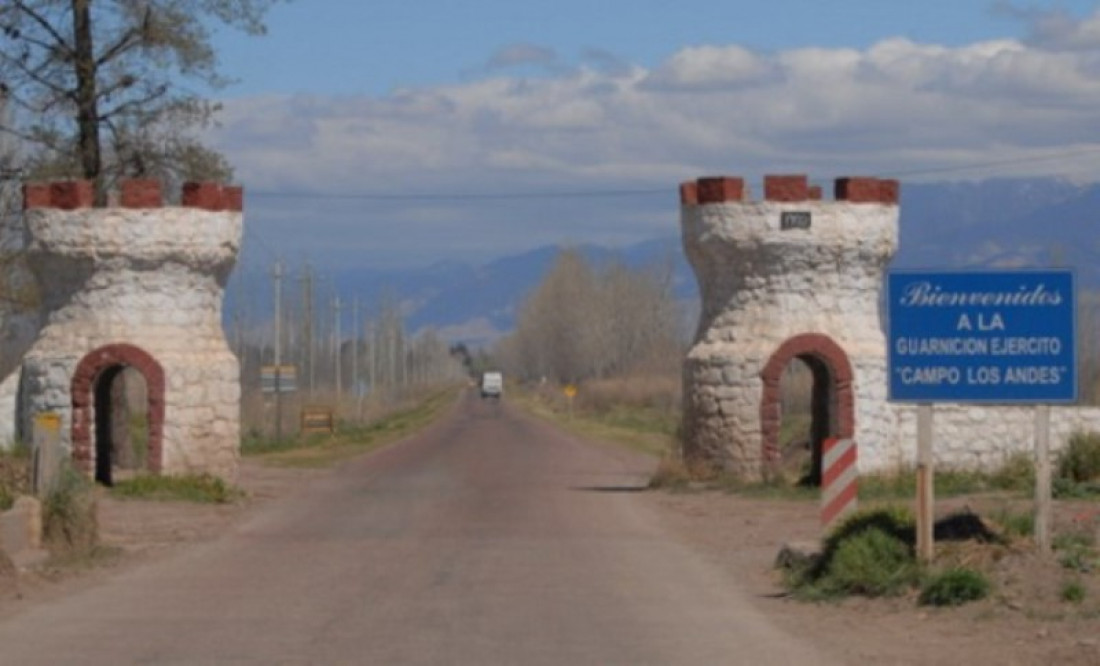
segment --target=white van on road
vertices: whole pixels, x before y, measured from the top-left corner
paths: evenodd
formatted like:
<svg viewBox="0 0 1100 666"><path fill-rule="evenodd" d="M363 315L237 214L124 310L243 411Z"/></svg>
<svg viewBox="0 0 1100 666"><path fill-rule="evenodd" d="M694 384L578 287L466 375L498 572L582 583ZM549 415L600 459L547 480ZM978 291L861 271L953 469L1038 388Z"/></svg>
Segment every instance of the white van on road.
<svg viewBox="0 0 1100 666"><path fill-rule="evenodd" d="M502 396L503 390L503 380L502 373L498 372L484 372L481 381L480 390L482 398L494 398L498 399Z"/></svg>

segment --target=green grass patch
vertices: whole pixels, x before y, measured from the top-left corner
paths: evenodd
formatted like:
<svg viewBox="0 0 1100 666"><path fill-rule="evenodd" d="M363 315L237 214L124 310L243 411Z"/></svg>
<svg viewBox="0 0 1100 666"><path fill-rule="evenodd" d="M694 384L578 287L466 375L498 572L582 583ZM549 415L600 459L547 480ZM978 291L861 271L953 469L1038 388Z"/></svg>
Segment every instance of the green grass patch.
<svg viewBox="0 0 1100 666"><path fill-rule="evenodd" d="M1034 533L1034 513L1030 511L1014 511L1006 507L1000 507L991 517L994 522L999 525L1003 536L1013 538L1022 538L1031 537Z"/></svg>
<svg viewBox="0 0 1100 666"><path fill-rule="evenodd" d="M1096 481L1080 482L1076 482L1070 479L1062 477L1055 477L1052 483L1052 496L1058 499L1070 499L1093 500L1100 499L1100 482Z"/></svg>
<svg viewBox="0 0 1100 666"><path fill-rule="evenodd" d="M1034 469L1029 457L1025 454L1011 456L998 468L991 472L946 469L935 471L933 478L934 492L937 497L951 497L996 491L1025 494L1034 492ZM860 498L868 500L896 500L916 497L917 474L915 469L905 468L889 473L864 475L859 480Z"/></svg>
<svg viewBox="0 0 1100 666"><path fill-rule="evenodd" d="M835 598L851 595L876 596L889 596L903 593L916 585L920 577L920 568L914 555L915 523L908 510L896 507L860 511L845 520L826 538L821 556L785 572L787 587L799 598L815 600Z"/></svg>
<svg viewBox="0 0 1100 666"><path fill-rule="evenodd" d="M225 504L235 501L243 497L243 492L219 478L208 475L192 475L170 476L141 475L136 477L115 483L110 490L112 496L129 499L138 499L164 501L182 501L198 503Z"/></svg>
<svg viewBox="0 0 1100 666"><path fill-rule="evenodd" d="M242 442L242 454L257 457L271 464L293 467L324 467L377 448L407 436L433 422L454 405L456 392L451 386L428 394L422 399L390 413L370 423L363 425L338 424L335 435L320 434L302 438L285 438L280 440L253 438Z"/></svg>
<svg viewBox="0 0 1100 666"><path fill-rule="evenodd" d="M1069 603L1080 604L1085 600L1087 593L1085 586L1080 580L1070 580L1063 583L1060 592L1060 598L1064 601Z"/></svg>
<svg viewBox="0 0 1100 666"><path fill-rule="evenodd" d="M1100 563L1100 556L1096 549L1095 537L1091 532L1081 531L1059 532L1054 537L1052 545L1057 555L1059 563L1065 568L1078 573L1089 573L1095 570Z"/></svg>
<svg viewBox="0 0 1100 666"><path fill-rule="evenodd" d="M981 572L963 567L957 567L929 576L923 583L919 600L920 605L943 606L958 606L986 598L991 590L991 585L987 577Z"/></svg>
<svg viewBox="0 0 1100 666"><path fill-rule="evenodd" d="M704 464L686 463L676 455L663 456L649 482L649 488L680 492L714 490L762 499L798 501L818 501L821 493L818 488L794 484L779 476L768 476L762 481L747 481L735 474Z"/></svg>

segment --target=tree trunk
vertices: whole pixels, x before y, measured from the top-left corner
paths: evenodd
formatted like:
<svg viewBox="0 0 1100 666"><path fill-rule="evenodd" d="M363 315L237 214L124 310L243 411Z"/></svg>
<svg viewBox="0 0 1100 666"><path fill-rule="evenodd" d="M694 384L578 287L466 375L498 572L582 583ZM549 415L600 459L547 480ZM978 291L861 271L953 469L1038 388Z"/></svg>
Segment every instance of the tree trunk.
<svg viewBox="0 0 1100 666"><path fill-rule="evenodd" d="M80 160L84 179L94 182L97 206L104 204L105 194L103 185L100 181L101 171L101 154L99 132L99 120L96 82L97 70L93 41L90 4L92 0L72 0L74 39L73 63L77 82L76 91L77 121L78 125Z"/></svg>

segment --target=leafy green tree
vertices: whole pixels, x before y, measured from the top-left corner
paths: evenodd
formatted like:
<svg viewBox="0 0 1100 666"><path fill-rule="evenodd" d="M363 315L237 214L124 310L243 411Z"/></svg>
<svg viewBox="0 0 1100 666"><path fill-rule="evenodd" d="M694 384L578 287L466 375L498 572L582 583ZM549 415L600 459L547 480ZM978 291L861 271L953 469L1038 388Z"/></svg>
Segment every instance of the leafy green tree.
<svg viewBox="0 0 1100 666"><path fill-rule="evenodd" d="M94 181L100 202L114 181L122 177L153 177L165 180L228 179L232 172L224 158L195 140L193 132L209 124L218 106L185 87L185 81L196 81L215 88L227 82L218 71L211 29L220 24L255 35L264 33L263 15L277 0L4 0L0 5L0 95L7 97L11 118L0 129L19 138L24 149L23 173L30 177L79 177Z"/></svg>

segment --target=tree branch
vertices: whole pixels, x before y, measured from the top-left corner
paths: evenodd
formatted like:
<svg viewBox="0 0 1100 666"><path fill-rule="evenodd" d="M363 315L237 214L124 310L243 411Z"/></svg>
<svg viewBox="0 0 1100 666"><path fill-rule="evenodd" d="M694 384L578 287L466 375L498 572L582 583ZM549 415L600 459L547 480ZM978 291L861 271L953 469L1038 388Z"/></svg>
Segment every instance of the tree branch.
<svg viewBox="0 0 1100 666"><path fill-rule="evenodd" d="M59 85L39 74L36 70L40 68L32 69L25 64L17 60L4 56L4 59L37 84L47 88L55 95L64 96L71 96L72 90ZM47 63L43 62L41 68L45 68Z"/></svg>
<svg viewBox="0 0 1100 666"><path fill-rule="evenodd" d="M74 50L59 32L40 14L29 6L22 0L14 0L15 9L27 16L34 22L38 24L46 33L52 37L57 45L71 58L74 56Z"/></svg>
<svg viewBox="0 0 1100 666"><path fill-rule="evenodd" d="M105 50L96 60L97 68L108 63L118 56L127 52L134 46L141 43L141 37L144 31L142 27L139 27L128 30L122 34L116 42Z"/></svg>

